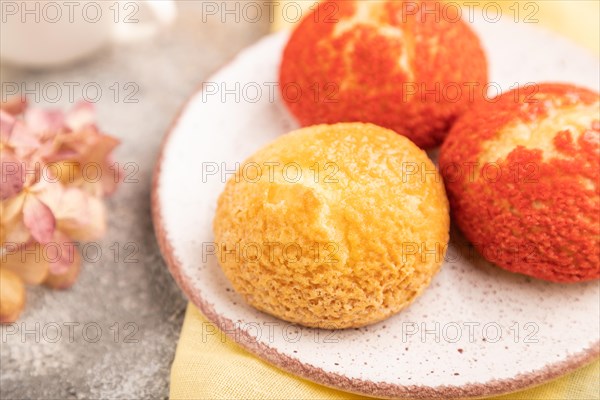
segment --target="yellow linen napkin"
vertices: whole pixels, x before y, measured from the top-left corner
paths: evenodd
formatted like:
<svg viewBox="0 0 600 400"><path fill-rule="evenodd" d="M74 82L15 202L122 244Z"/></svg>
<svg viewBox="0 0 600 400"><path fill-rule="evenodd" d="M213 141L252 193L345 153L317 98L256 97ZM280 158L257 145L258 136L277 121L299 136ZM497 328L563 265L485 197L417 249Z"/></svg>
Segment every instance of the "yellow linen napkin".
<svg viewBox="0 0 600 400"><path fill-rule="evenodd" d="M211 333L218 330L190 303L187 311L171 373L171 399L177 400L182 399L359 399L363 397L327 388L296 377L264 362L245 351L223 334L205 335L209 328ZM534 2L526 0L518 0L519 20L523 20L528 14L535 11L533 18L538 20L539 25L552 29L568 37L591 50L596 55L600 54L600 1L549 0ZM597 361L566 376L541 386L516 393L493 398L497 400L580 400L600 399L600 361ZM289 10L288 18L283 18L283 9L289 1L280 1L275 13L274 30L290 26L295 19L293 10ZM503 15L514 16L515 0L497 1L502 8ZM306 9L312 5L313 0L294 1L294 9L298 5ZM479 1L482 6L487 1Z"/></svg>

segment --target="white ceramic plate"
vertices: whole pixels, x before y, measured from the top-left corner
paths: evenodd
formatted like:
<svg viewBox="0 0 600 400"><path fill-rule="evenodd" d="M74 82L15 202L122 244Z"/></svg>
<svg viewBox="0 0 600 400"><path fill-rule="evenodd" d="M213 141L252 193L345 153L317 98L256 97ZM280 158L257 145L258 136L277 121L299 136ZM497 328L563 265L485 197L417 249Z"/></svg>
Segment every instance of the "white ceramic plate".
<svg viewBox="0 0 600 400"><path fill-rule="evenodd" d="M234 292L210 251L213 238L211 227L217 200L229 172L254 151L278 136L298 127L284 109L275 87L281 53L289 34L279 33L266 37L240 54L208 80L203 88L188 101L165 140L156 171L153 193L153 215L158 239L172 274L188 297L213 322L243 346L260 357L295 374L322 384L372 396L420 398L451 398L484 396L514 391L550 380L596 358L599 354L600 292L598 282L569 285L552 284L505 272L470 254L461 236L454 231L447 261L424 294L406 310L383 322L365 328L340 331L323 331L295 326L260 312L249 306ZM566 81L598 89L598 61L574 45L548 32L520 24L503 21L495 24L480 22L474 24L485 46L491 66L491 80L506 89L517 83L544 81Z"/></svg>

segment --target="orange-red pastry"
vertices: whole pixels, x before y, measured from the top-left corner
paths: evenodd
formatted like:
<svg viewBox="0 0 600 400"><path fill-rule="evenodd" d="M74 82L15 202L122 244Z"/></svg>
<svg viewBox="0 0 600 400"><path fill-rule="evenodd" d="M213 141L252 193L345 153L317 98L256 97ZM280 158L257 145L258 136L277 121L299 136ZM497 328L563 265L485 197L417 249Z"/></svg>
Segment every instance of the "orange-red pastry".
<svg viewBox="0 0 600 400"><path fill-rule="evenodd" d="M483 95L487 81L487 65L485 55L477 36L460 18L454 7L445 7L443 3L428 1L325 1L303 19L294 31L284 51L280 71L280 89L287 107L302 125L342 122L370 122L393 130L409 138L421 148L430 148L440 144L457 117L467 110L473 99Z"/></svg>
<svg viewBox="0 0 600 400"><path fill-rule="evenodd" d="M285 320L311 327L332 328L358 327L380 321L407 306L427 287L443 261L449 234L449 209L441 177L425 153L406 138L372 124L346 123L308 127L282 136L250 157L228 182L219 200L214 223L214 231L219 263L235 289L252 305L261 310Z"/></svg>
<svg viewBox="0 0 600 400"><path fill-rule="evenodd" d="M598 93L566 84L540 84L505 93L494 102L481 102L459 120L448 136L440 151L440 168L445 180L454 219L465 235L486 259L508 270L555 282L574 282L591 280L600 278L600 106Z"/></svg>

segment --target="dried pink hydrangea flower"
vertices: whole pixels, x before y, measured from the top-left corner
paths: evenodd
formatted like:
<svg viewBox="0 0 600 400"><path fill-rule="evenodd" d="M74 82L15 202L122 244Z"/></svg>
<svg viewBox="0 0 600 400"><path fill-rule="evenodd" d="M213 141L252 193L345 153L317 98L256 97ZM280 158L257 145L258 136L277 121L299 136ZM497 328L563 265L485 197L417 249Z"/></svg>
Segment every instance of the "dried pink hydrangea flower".
<svg viewBox="0 0 600 400"><path fill-rule="evenodd" d="M75 242L97 240L106 232L105 206L101 198L114 192L123 174L112 164L111 153L119 143L117 139L100 132L96 124L93 105L85 102L79 103L67 112L27 107L27 103L19 99L1 104L0 113L1 186L0 191L0 249L2 257L2 268L11 271L28 284L44 283L55 288L66 288L73 283L80 268L81 259L76 249Z"/></svg>

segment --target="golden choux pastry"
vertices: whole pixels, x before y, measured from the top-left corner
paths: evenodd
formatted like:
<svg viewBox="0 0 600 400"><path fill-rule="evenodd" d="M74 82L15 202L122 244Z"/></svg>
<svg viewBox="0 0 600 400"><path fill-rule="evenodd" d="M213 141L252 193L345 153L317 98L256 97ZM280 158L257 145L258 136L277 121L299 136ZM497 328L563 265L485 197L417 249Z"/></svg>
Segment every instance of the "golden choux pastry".
<svg viewBox="0 0 600 400"><path fill-rule="evenodd" d="M307 127L282 136L257 152L242 164L235 175L231 177L219 199L214 225L218 261L234 288L253 307L287 321L311 327L337 329L363 326L383 320L407 306L427 287L442 263L449 236L449 208L442 180L428 156L408 139L391 131L371 124L354 123Z"/></svg>

